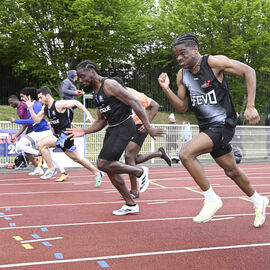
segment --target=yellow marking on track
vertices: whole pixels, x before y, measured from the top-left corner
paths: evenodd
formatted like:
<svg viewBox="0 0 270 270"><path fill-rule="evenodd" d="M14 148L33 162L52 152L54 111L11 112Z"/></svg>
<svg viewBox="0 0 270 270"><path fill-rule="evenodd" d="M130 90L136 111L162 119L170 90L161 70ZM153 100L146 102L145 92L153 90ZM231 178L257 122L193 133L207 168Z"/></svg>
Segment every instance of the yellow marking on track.
<svg viewBox="0 0 270 270"><path fill-rule="evenodd" d="M203 194L203 192L197 190L193 190L195 189L189 187L185 187L185 189L196 193Z"/></svg>
<svg viewBox="0 0 270 270"><path fill-rule="evenodd" d="M150 181L150 183L159 187L163 188L167 188L167 187L156 183L152 181Z"/></svg>
<svg viewBox="0 0 270 270"><path fill-rule="evenodd" d="M29 244L23 244L22 246L26 249L33 249L33 247Z"/></svg>
<svg viewBox="0 0 270 270"><path fill-rule="evenodd" d="M248 198L244 197L240 197L240 199L245 200L251 202L253 202ZM270 208L270 205L266 206L269 208Z"/></svg>
<svg viewBox="0 0 270 270"><path fill-rule="evenodd" d="M13 236L13 238L17 241L19 241L24 240L19 236Z"/></svg>

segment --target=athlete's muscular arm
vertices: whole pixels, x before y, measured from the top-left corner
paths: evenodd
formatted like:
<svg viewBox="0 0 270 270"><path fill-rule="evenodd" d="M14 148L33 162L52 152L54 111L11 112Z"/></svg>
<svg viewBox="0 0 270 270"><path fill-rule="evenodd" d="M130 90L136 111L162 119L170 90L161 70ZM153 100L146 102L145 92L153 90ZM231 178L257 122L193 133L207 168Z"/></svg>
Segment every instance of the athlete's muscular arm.
<svg viewBox="0 0 270 270"><path fill-rule="evenodd" d="M90 122L94 122L95 121L91 114L90 113L87 109L82 103L77 100L59 100L61 101L57 101L55 104L57 111L62 113L63 112L68 108L76 107L80 109L85 113L87 117L86 119L90 121Z"/></svg>
<svg viewBox="0 0 270 270"><path fill-rule="evenodd" d="M248 93L246 109L244 114L246 118L250 124L255 124L259 122L260 118L258 113L255 107L256 85L256 74L254 69L247 65L243 63L236 60L229 59L228 57L221 55L215 56L209 56L208 61L209 66L211 67L217 79L222 83L223 77L222 71L227 72L234 75L244 77L246 82L247 93Z"/></svg>
<svg viewBox="0 0 270 270"><path fill-rule="evenodd" d="M150 123L152 122L152 121L155 117L158 112L159 108L159 104L154 100L152 99L150 104L148 108L150 108L150 110L148 118Z"/></svg>
<svg viewBox="0 0 270 270"><path fill-rule="evenodd" d="M42 106L42 109L37 113L39 114L36 114L33 108L34 104L34 101L31 101L30 98L27 98L23 101L25 101L25 105L26 104L31 115L32 120L36 123L38 123L45 117L44 106Z"/></svg>
<svg viewBox="0 0 270 270"><path fill-rule="evenodd" d="M170 81L168 76L167 73L161 73L158 79L158 81L163 91L166 95L168 97L169 101L176 110L178 113L182 114L186 112L188 107L188 99L185 86L182 83L182 70L179 70L177 76L177 82L178 90L177 95L170 89L169 84L170 86Z"/></svg>
<svg viewBox="0 0 270 270"><path fill-rule="evenodd" d="M93 133L98 131L104 128L107 124L103 117L101 113L97 110L98 119L94 121L94 122L89 128L85 129L85 130L75 125L73 125L73 128L69 128L65 131L71 135L68 135L69 138L73 139L77 137L84 136L82 135Z"/></svg>
<svg viewBox="0 0 270 270"><path fill-rule="evenodd" d="M121 101L127 105L130 105L134 111L141 120L146 130L149 134L149 135L153 137L158 136L164 136L162 135L166 133L166 130L162 129L156 129L151 127L150 124L149 120L145 111L138 99L137 99L131 94L127 91L118 83L114 80L106 80L104 84L104 91L107 96L113 96Z"/></svg>

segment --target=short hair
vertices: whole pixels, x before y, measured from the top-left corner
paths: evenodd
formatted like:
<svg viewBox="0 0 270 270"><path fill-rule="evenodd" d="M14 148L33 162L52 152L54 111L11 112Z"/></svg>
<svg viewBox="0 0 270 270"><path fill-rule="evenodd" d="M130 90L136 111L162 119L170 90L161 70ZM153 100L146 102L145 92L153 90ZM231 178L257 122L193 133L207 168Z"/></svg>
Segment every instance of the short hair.
<svg viewBox="0 0 270 270"><path fill-rule="evenodd" d="M123 80L121 80L123 79L117 76L110 78L116 81L122 86L125 88L125 85Z"/></svg>
<svg viewBox="0 0 270 270"><path fill-rule="evenodd" d="M52 93L50 89L48 89L50 88L46 86L42 86L36 91L37 95L41 93L44 95L50 94L51 96L52 94Z"/></svg>
<svg viewBox="0 0 270 270"><path fill-rule="evenodd" d="M10 95L8 98L8 100L12 99L13 100L19 100L19 98L15 95Z"/></svg>
<svg viewBox="0 0 270 270"><path fill-rule="evenodd" d="M25 87L20 90L20 94L23 94L27 96L31 95L30 96L32 100L36 100L37 98L37 92L36 94L37 89L34 87Z"/></svg>
<svg viewBox="0 0 270 270"><path fill-rule="evenodd" d="M94 69L96 73L100 75L101 74L96 65L93 61L89 60L85 60L83 61L78 64L76 70L77 68L77 71L82 69L83 70L87 70Z"/></svg>
<svg viewBox="0 0 270 270"><path fill-rule="evenodd" d="M185 44L186 46L193 47L197 46L199 50L199 44L198 40L196 36L190 33L185 33L183 34L178 37L177 38L174 42L173 45L174 47L180 44Z"/></svg>

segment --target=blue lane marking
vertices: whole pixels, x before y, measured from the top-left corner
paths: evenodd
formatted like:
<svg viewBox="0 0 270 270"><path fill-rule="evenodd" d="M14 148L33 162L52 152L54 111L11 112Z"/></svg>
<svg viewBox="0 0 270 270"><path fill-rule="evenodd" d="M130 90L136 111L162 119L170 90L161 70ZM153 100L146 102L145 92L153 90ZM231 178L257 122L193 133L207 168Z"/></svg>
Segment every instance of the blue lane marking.
<svg viewBox="0 0 270 270"><path fill-rule="evenodd" d="M52 246L52 244L48 242L43 242L41 243L45 246L49 246L48 247Z"/></svg>
<svg viewBox="0 0 270 270"><path fill-rule="evenodd" d="M16 223L9 223L9 226L14 227L16 226Z"/></svg>
<svg viewBox="0 0 270 270"><path fill-rule="evenodd" d="M6 215L4 213L0 212L0 215Z"/></svg>
<svg viewBox="0 0 270 270"><path fill-rule="evenodd" d="M55 253L54 255L56 259L63 259L64 258L62 253Z"/></svg>
<svg viewBox="0 0 270 270"><path fill-rule="evenodd" d="M9 211L11 210L11 208L7 208L4 210Z"/></svg>
<svg viewBox="0 0 270 270"><path fill-rule="evenodd" d="M106 268L111 267L104 261L97 261L97 262L102 268Z"/></svg>
<svg viewBox="0 0 270 270"><path fill-rule="evenodd" d="M46 228L41 228L41 231L48 231L48 229Z"/></svg>
<svg viewBox="0 0 270 270"><path fill-rule="evenodd" d="M36 239L42 238L40 236L36 234L32 234L32 237Z"/></svg>
<svg viewBox="0 0 270 270"><path fill-rule="evenodd" d="M5 220L11 220L13 219L9 217L5 217Z"/></svg>

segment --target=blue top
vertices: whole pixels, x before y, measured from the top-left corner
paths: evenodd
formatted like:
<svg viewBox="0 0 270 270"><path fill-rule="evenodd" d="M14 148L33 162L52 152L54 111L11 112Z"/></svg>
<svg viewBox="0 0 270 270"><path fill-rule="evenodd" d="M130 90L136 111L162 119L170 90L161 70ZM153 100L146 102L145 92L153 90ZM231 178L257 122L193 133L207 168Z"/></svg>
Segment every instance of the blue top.
<svg viewBox="0 0 270 270"><path fill-rule="evenodd" d="M36 132L40 132L44 131L49 130L51 129L47 121L46 121L44 117L40 122L35 124L28 109L27 108L27 113L29 117L28 119L16 119L15 122L16 124L25 125L33 125L33 131ZM42 106L38 101L34 101L33 109L36 114L37 114L41 111L42 107Z"/></svg>

